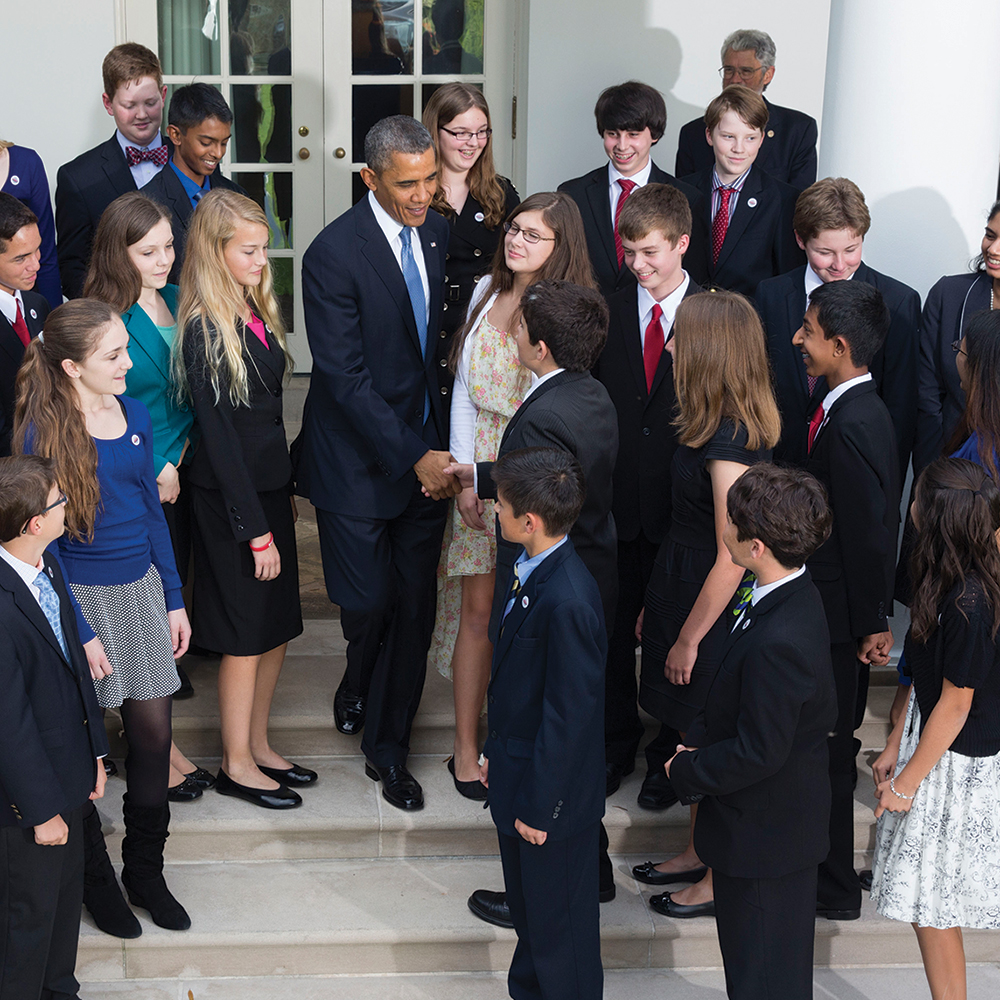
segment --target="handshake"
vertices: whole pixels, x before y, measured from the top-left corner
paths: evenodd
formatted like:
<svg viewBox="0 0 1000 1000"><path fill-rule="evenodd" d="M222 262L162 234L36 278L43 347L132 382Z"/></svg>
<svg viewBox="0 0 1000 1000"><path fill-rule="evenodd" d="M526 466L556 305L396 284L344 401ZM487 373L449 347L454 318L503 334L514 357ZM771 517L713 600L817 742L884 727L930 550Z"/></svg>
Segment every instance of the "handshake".
<svg viewBox="0 0 1000 1000"><path fill-rule="evenodd" d="M413 467L421 484L423 494L435 500L448 499L456 496L462 492L463 488L471 487L473 483L473 468L471 464L461 465L455 462L450 452L429 450Z"/></svg>

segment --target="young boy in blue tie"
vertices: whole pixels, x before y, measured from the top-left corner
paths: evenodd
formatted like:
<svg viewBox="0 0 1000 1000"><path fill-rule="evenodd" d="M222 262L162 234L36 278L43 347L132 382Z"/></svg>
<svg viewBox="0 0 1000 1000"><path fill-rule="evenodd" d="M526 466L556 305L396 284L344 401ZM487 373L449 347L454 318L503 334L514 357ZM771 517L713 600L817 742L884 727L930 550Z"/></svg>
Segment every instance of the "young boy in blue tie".
<svg viewBox="0 0 1000 1000"><path fill-rule="evenodd" d="M76 997L79 985L74 975L82 905L84 861L81 812L85 801L103 796L106 775L100 758L109 752L103 722L72 607L58 561L45 549L63 533L66 496L59 491L51 461L34 455L0 458L0 691L0 905L0 1000Z"/></svg>
<svg viewBox="0 0 1000 1000"><path fill-rule="evenodd" d="M567 534L580 512L586 491L581 466L570 453L555 448L526 448L510 452L493 464L492 477L499 497L495 509L504 538L523 547L506 582L508 596L495 648L488 697L489 730L481 773L497 828L509 910L518 938L507 982L511 997L545 1000L598 1000L603 995L598 898L598 869L593 863L604 806L604 669L607 646L602 601L596 582L575 551Z"/></svg>

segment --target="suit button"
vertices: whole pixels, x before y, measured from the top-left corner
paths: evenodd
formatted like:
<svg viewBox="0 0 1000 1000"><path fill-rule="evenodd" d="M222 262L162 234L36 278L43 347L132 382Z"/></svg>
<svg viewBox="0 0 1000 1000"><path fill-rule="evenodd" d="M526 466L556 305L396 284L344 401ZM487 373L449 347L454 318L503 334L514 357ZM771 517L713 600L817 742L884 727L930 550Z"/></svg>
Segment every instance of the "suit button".
<svg viewBox="0 0 1000 1000"><path fill-rule="evenodd" d="M273 422L275 426L280 426L281 424L281 417L275 417Z"/></svg>
<svg viewBox="0 0 1000 1000"><path fill-rule="evenodd" d="M645 427L641 430L644 436L648 436L651 432L650 428L649 427Z"/></svg>
<svg viewBox="0 0 1000 1000"><path fill-rule="evenodd" d="M243 531L245 530L245 526L241 525L238 525L237 528L238 531Z"/></svg>
<svg viewBox="0 0 1000 1000"><path fill-rule="evenodd" d="M450 253L446 253L446 260L450 260Z"/></svg>
<svg viewBox="0 0 1000 1000"><path fill-rule="evenodd" d="M442 307L442 312L446 312L448 308L448 304L443 302Z"/></svg>
<svg viewBox="0 0 1000 1000"><path fill-rule="evenodd" d="M447 337L447 331L445 330L441 330L438 336L442 339L446 339Z"/></svg>
<svg viewBox="0 0 1000 1000"><path fill-rule="evenodd" d="M473 252L474 256L478 257L482 256L482 251L479 247L475 248Z"/></svg>
<svg viewBox="0 0 1000 1000"><path fill-rule="evenodd" d="M234 517L234 521L239 522L242 520L241 516L239 515L235 515Z"/></svg>
<svg viewBox="0 0 1000 1000"><path fill-rule="evenodd" d="M554 819L558 819L558 812L554 812L552 818Z"/></svg>
<svg viewBox="0 0 1000 1000"><path fill-rule="evenodd" d="M482 275L478 275L473 278L473 280L474 284L478 284L481 279Z"/></svg>
<svg viewBox="0 0 1000 1000"><path fill-rule="evenodd" d="M237 509L238 509L236 506L232 506L230 510L231 510L231 513L236 513Z"/></svg>
<svg viewBox="0 0 1000 1000"><path fill-rule="evenodd" d="M448 363L447 358L444 358L440 359L439 364L442 368L446 368Z"/></svg>
<svg viewBox="0 0 1000 1000"><path fill-rule="evenodd" d="M274 396L279 398L282 394L282 388L279 386L274 392Z"/></svg>
<svg viewBox="0 0 1000 1000"><path fill-rule="evenodd" d="M422 409L419 409L414 412L414 416L419 418L422 417L422 413L423 413Z"/></svg>
<svg viewBox="0 0 1000 1000"><path fill-rule="evenodd" d="M443 386L444 387L440 387L440 394L443 396L447 396L449 391L448 388Z"/></svg>
<svg viewBox="0 0 1000 1000"><path fill-rule="evenodd" d="M497 739L497 733L495 730L490 733L492 739Z"/></svg>
<svg viewBox="0 0 1000 1000"><path fill-rule="evenodd" d="M563 804L563 800L559 800L557 804L561 807Z"/></svg>
<svg viewBox="0 0 1000 1000"><path fill-rule="evenodd" d="M83 720L83 725L86 726L88 725L88 720L89 719L85 718Z"/></svg>

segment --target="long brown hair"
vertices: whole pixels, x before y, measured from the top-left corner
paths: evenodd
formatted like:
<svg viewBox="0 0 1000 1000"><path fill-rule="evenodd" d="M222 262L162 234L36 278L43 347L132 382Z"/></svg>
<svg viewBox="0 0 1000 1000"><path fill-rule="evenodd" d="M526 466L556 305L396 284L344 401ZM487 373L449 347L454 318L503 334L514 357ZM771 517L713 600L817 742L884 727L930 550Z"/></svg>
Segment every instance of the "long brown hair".
<svg viewBox="0 0 1000 1000"><path fill-rule="evenodd" d="M487 127L491 127L491 117L486 99L478 88L467 83L453 82L439 87L432 95L423 113L422 122L431 135L437 157L440 165L439 128L446 127L459 115L473 108L482 111L487 121ZM483 222L487 229L493 230L503 221L505 202L505 189L496 172L493 158L492 135L485 143L479 156L469 171L468 180L470 193L483 209ZM448 218L456 214L439 182L431 207Z"/></svg>
<svg viewBox="0 0 1000 1000"><path fill-rule="evenodd" d="M549 279L562 279L590 289L597 289L579 209L571 197L563 192L541 192L529 196L512 211L505 222L509 223L525 212L538 210L555 237L552 253L534 276L532 284ZM504 251L505 241L501 239L496 250L489 275L482 278L486 285L480 302L484 303L494 293L501 294L513 290L515 274L507 265ZM477 311L471 310L453 340L450 361L453 368L457 367L466 338L472 330Z"/></svg>
<svg viewBox="0 0 1000 1000"><path fill-rule="evenodd" d="M914 499L914 519L917 535L911 558L911 577L917 584L910 607L912 636L919 641L926 641L936 630L942 601L959 582L963 586L954 606L968 619L962 604L970 576L978 580L993 611L993 638L1000 628L1000 555L996 534L1000 526L1000 494L993 480L982 467L967 459L941 458L926 467L917 481Z"/></svg>
<svg viewBox="0 0 1000 1000"><path fill-rule="evenodd" d="M60 486L67 495L66 526L68 533L79 541L92 541L100 493L97 475L97 451L80 408L79 395L63 366L64 359L82 363L95 351L109 327L118 317L112 306L94 299L76 299L57 307L46 318L42 335L28 342L17 378L17 392L12 447L14 454L24 453L28 444L32 453L54 460Z"/></svg>
<svg viewBox="0 0 1000 1000"><path fill-rule="evenodd" d="M95 236L83 296L87 298L96 298L110 305L123 314L137 302L142 290L141 277L127 249L140 241L162 220L171 221L170 213L163 206L149 198L139 190L119 196L105 210L100 219Z"/></svg>
<svg viewBox="0 0 1000 1000"><path fill-rule="evenodd" d="M774 448L780 437L781 426L779 412L774 396L763 328L756 310L744 296L733 292L714 292L685 297L677 309L673 328L675 344L674 373L679 410L674 422L680 443L695 449L706 444L718 430L723 419L727 418L746 427L748 434L747 449Z"/></svg>

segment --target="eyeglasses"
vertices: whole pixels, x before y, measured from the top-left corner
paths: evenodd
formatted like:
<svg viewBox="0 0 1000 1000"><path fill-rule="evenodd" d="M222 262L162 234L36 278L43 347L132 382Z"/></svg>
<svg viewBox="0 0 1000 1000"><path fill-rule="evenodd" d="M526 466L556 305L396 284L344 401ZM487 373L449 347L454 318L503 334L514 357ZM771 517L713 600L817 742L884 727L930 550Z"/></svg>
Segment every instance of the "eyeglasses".
<svg viewBox="0 0 1000 1000"><path fill-rule="evenodd" d="M68 502L67 496L64 492L60 491L59 499L45 507L39 514L43 515L53 509Z"/></svg>
<svg viewBox="0 0 1000 1000"><path fill-rule="evenodd" d="M558 237L544 237L537 233L531 230L525 230L520 227L514 222L504 222L503 227L505 232L513 236L520 234L526 243L531 244L536 244L541 241L550 241L555 242Z"/></svg>
<svg viewBox="0 0 1000 1000"><path fill-rule="evenodd" d="M485 143L492 134L492 128L483 128L476 132L464 130L454 131L450 129L440 126L441 130L452 136L461 143L468 142L472 138L481 143Z"/></svg>
<svg viewBox="0 0 1000 1000"><path fill-rule="evenodd" d="M951 347L953 351L956 355L968 356L966 351L962 350L961 346L962 342L961 338L952 342Z"/></svg>
<svg viewBox="0 0 1000 1000"><path fill-rule="evenodd" d="M724 66L717 70L722 80L731 79L738 74L742 82L746 82L753 79L753 77L763 69L763 65L755 68Z"/></svg>

